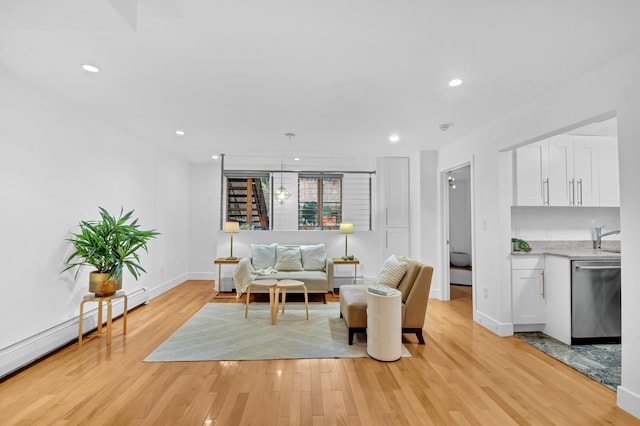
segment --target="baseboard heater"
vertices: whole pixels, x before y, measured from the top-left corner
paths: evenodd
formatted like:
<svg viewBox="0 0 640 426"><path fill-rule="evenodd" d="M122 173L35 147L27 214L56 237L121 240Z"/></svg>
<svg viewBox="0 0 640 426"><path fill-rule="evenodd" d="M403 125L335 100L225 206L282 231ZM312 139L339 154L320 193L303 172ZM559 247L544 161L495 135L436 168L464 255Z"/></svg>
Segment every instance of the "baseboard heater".
<svg viewBox="0 0 640 426"><path fill-rule="evenodd" d="M58 349L78 339L78 329L79 317L75 317L7 347L0 349L0 380L9 375L48 355ZM148 302L149 296L146 288L141 288L128 293L128 310ZM97 322L98 308L96 303L92 309L85 310L83 322L84 333L97 329ZM113 300L113 317L115 318L123 314L123 299ZM103 321L106 322L106 307L103 307ZM92 306L87 303L86 307Z"/></svg>

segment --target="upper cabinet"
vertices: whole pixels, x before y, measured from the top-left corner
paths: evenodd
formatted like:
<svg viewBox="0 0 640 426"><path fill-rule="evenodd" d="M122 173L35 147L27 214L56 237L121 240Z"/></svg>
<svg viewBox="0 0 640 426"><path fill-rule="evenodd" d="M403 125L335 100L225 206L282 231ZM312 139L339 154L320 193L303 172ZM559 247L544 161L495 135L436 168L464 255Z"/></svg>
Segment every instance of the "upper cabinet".
<svg viewBox="0 0 640 426"><path fill-rule="evenodd" d="M617 138L561 135L517 149L516 154L516 170L517 206L619 206Z"/></svg>
<svg viewBox="0 0 640 426"><path fill-rule="evenodd" d="M607 207L618 207L620 203L619 185L618 146L617 138L612 137L600 138L598 146L599 168L600 171L599 182L600 206Z"/></svg>

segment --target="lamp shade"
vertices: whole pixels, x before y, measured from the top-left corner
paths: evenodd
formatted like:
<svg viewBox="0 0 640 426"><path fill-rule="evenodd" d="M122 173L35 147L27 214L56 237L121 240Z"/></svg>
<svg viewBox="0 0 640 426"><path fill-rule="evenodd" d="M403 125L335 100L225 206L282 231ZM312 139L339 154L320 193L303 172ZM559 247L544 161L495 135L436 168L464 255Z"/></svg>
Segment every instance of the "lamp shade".
<svg viewBox="0 0 640 426"><path fill-rule="evenodd" d="M239 233L240 229L239 227L239 223L234 221L228 221L224 223L223 231L226 233Z"/></svg>
<svg viewBox="0 0 640 426"><path fill-rule="evenodd" d="M352 223L341 223L339 229L340 233L347 234L353 233L354 228Z"/></svg>

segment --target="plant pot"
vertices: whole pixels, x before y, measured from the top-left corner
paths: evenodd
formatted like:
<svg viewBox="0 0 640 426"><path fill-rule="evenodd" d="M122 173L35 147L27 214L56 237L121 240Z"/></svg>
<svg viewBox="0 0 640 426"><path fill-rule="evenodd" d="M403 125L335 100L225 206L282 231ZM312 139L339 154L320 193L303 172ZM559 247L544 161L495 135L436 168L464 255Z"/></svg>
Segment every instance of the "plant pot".
<svg viewBox="0 0 640 426"><path fill-rule="evenodd" d="M106 296L110 296L116 293L116 291L122 289L122 279L121 275L117 281L112 278L112 279L107 280L109 273L101 273L94 271L90 273L89 291L100 297Z"/></svg>

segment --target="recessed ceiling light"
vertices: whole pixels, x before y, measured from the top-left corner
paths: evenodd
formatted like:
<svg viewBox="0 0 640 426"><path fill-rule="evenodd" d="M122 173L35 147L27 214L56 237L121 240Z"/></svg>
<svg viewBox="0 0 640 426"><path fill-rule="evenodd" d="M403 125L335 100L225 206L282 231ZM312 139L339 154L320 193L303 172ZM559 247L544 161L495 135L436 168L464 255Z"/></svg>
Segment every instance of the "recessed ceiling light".
<svg viewBox="0 0 640 426"><path fill-rule="evenodd" d="M219 156L217 155L212 155L212 156L211 158L215 160L219 159Z"/></svg>
<svg viewBox="0 0 640 426"><path fill-rule="evenodd" d="M299 157L295 157L294 160L295 161L300 161L300 158Z"/></svg>
<svg viewBox="0 0 640 426"><path fill-rule="evenodd" d="M101 70L95 66L87 64L82 64L82 67L85 71L93 73L97 73Z"/></svg>
<svg viewBox="0 0 640 426"><path fill-rule="evenodd" d="M175 134L181 136L185 135L185 132L182 130L177 130L176 129Z"/></svg>
<svg viewBox="0 0 640 426"><path fill-rule="evenodd" d="M455 87L458 86L462 84L462 81L463 80L455 78L457 79L453 79L447 84L451 87Z"/></svg>
<svg viewBox="0 0 640 426"><path fill-rule="evenodd" d="M391 134L388 139L390 143L396 143L400 141L400 137L399 135L394 133L395 134Z"/></svg>

